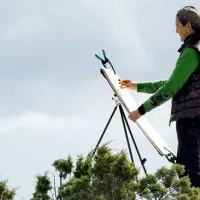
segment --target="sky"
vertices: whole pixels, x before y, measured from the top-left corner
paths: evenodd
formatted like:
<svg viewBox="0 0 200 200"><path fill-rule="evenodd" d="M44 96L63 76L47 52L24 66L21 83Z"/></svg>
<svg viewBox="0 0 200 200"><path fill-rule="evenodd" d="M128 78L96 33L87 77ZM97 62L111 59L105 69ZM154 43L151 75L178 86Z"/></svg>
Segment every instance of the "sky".
<svg viewBox="0 0 200 200"><path fill-rule="evenodd" d="M99 71L101 66L100 62L94 57L96 53L101 55L101 50L105 49L107 54L121 79L131 79L137 82L145 82L157 80L166 80L170 75L175 65L178 55L177 50L181 44L180 39L175 30L175 17L178 10L187 5L200 6L199 1L195 0L186 1L140 0L56 0L1 0L0 13L0 125L0 180L9 179L9 187L18 188L15 200L30 199L34 191L36 176L48 170L56 174L52 167L52 163L57 159L65 159L70 154L75 161L78 154L85 155L94 148L115 106L115 102L112 100L113 92ZM171 101L168 101L145 115L170 148L176 154L177 143L175 123L169 124ZM147 159L146 168L148 173L153 173L161 166L171 166L166 158L160 156L134 122L129 121L133 133L142 157ZM101 144L112 141L110 145L114 151L128 150L119 111L117 111L107 130ZM150 97L149 95L130 91L139 106ZM132 144L132 149L136 166L142 170L135 150Z"/></svg>

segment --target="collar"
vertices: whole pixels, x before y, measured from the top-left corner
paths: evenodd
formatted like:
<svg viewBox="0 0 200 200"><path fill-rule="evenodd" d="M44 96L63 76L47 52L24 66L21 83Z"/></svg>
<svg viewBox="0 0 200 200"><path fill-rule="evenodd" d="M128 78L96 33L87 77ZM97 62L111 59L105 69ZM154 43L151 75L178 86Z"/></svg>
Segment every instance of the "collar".
<svg viewBox="0 0 200 200"><path fill-rule="evenodd" d="M200 39L200 34L196 32L194 33L193 33L186 37L186 40L185 38L184 42L178 50L179 54L180 53L189 45L195 45Z"/></svg>

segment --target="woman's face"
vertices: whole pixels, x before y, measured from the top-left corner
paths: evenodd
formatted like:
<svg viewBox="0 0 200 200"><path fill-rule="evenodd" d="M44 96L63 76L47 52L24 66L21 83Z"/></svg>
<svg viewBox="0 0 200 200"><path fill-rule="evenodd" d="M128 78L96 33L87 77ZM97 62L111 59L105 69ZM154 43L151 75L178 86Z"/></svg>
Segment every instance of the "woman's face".
<svg viewBox="0 0 200 200"><path fill-rule="evenodd" d="M183 25L180 21L178 17L176 17L176 31L179 35L182 42L184 42L184 41L186 38L188 36L194 32L190 23L188 21L186 25Z"/></svg>

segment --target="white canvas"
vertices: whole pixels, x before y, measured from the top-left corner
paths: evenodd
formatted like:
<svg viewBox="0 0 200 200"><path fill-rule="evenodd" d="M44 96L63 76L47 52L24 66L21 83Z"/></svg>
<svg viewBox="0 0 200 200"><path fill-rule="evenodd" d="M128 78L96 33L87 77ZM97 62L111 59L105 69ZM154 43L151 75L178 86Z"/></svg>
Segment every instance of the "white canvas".
<svg viewBox="0 0 200 200"><path fill-rule="evenodd" d="M128 90L129 89L121 89L120 86L119 81L120 79L118 75L116 74L114 74L113 70L102 67L101 70L105 77L109 83L111 87L126 110L129 114L132 111L136 110L138 107L132 96ZM155 129L144 115L141 118L136 121L136 123L151 143L160 154L160 155L165 156L170 155L171 150L156 131Z"/></svg>

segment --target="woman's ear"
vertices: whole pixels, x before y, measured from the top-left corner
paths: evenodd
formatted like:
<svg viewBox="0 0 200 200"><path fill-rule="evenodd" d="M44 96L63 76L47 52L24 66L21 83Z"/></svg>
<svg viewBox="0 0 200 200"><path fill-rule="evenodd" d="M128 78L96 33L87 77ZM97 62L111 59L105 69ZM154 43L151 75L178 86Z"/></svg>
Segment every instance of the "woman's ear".
<svg viewBox="0 0 200 200"><path fill-rule="evenodd" d="M186 26L188 29L192 29L192 26L190 22L187 22Z"/></svg>

